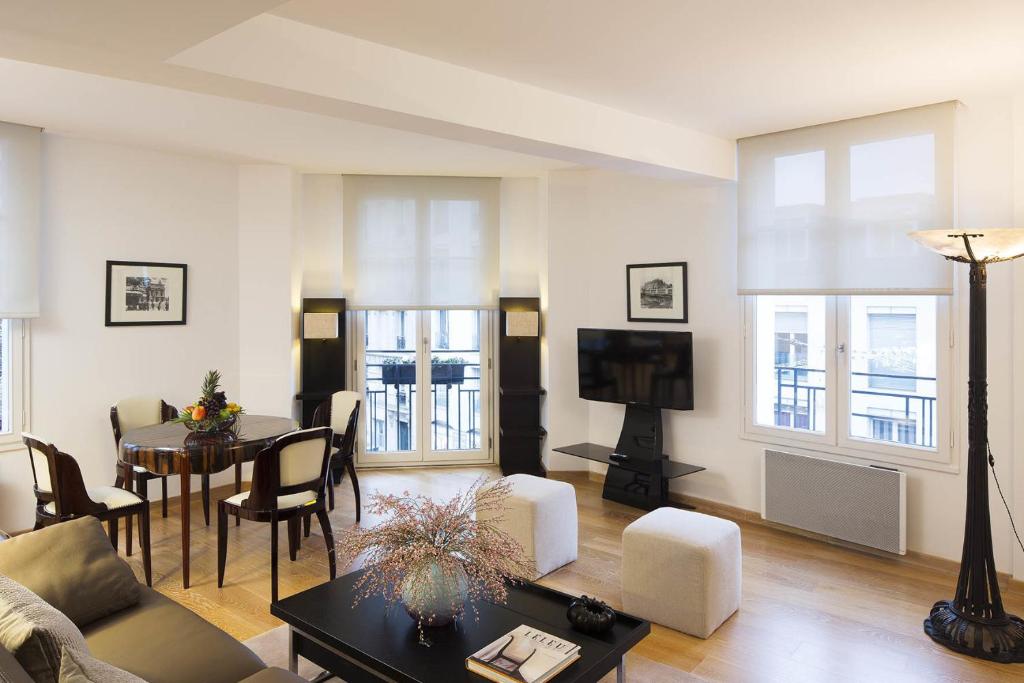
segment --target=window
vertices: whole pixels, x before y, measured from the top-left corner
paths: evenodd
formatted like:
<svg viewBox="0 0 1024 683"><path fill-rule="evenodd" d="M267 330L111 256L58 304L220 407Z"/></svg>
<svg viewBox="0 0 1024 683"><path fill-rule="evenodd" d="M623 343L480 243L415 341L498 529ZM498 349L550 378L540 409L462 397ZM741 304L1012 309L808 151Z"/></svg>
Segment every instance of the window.
<svg viewBox="0 0 1024 683"><path fill-rule="evenodd" d="M27 323L18 319L0 319L0 450L21 447L20 433L27 428L23 407L27 402L27 391L24 352L26 344L21 331L27 329Z"/></svg>
<svg viewBox="0 0 1024 683"><path fill-rule="evenodd" d="M488 462L493 458L489 433L489 346L480 331L492 329L487 311L461 309L377 310L359 311L355 318L357 346L353 352L361 371L357 373L358 388L364 395L366 431L357 455L359 464L388 465L406 465L427 462Z"/></svg>
<svg viewBox="0 0 1024 683"><path fill-rule="evenodd" d="M755 418L758 425L824 433L828 421L826 414L826 378L824 358L826 350L825 326L826 302L823 296L758 296L756 300L756 343Z"/></svg>
<svg viewBox="0 0 1024 683"><path fill-rule="evenodd" d="M949 343L948 301L945 297L901 295L865 296L795 296L763 295L747 299L747 435L772 441L812 442L862 457L895 460L903 458L949 463L949 439L939 439L940 428L948 431L950 409L943 393L952 355Z"/></svg>

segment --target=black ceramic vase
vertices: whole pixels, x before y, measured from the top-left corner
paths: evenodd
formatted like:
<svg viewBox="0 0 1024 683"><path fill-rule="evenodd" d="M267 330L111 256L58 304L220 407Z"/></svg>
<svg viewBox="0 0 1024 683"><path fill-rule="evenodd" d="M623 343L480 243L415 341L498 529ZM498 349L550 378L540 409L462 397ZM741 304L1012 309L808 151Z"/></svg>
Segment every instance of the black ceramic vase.
<svg viewBox="0 0 1024 683"><path fill-rule="evenodd" d="M590 635L600 635L610 630L616 622L616 612L605 603L597 599L585 596L571 600L567 613L567 617L574 629Z"/></svg>

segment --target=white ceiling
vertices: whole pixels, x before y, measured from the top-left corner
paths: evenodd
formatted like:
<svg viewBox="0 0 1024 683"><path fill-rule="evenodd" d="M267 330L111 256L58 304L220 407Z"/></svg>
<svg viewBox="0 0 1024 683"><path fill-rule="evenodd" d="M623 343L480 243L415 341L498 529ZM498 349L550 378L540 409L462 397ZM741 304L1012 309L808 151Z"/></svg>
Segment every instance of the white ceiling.
<svg viewBox="0 0 1024 683"><path fill-rule="evenodd" d="M600 163L601 150L580 145L551 160L560 141L496 136L464 124L458 136L430 123L430 111L418 118L343 101L258 77L244 78L172 62L174 56L273 14L289 19L472 70L527 84L636 115L729 139L945 100L1024 92L1024 0L429 0L174 0L0 0L0 119L39 124L68 133L237 158L271 161L322 171L529 175L577 163ZM627 146L646 152L668 139L657 126L634 120L633 138L623 132L621 159L634 159ZM522 121L547 122L553 118L538 94L537 105L512 108ZM578 116L578 128L600 138L592 117ZM380 83L381 87L403 96L400 83ZM595 152L583 161L577 150Z"/></svg>
<svg viewBox="0 0 1024 683"><path fill-rule="evenodd" d="M567 167L563 162L285 108L0 58L0 119L41 126L49 132L204 156L232 162L264 162L286 164L303 172L491 176L531 176L548 169Z"/></svg>
<svg viewBox="0 0 1024 683"><path fill-rule="evenodd" d="M1024 0L430 0L293 0L273 10L274 14L456 64L729 138L779 130L984 93L1016 92L1024 86Z"/></svg>

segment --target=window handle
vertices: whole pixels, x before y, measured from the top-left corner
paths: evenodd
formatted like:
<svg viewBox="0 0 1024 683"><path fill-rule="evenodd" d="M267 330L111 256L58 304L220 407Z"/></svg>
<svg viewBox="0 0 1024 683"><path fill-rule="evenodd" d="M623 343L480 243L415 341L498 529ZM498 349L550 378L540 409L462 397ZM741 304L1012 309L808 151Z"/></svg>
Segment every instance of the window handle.
<svg viewBox="0 0 1024 683"><path fill-rule="evenodd" d="M841 354L845 353L846 349L846 345L842 343L840 344L839 344L837 348L837 352Z"/></svg>

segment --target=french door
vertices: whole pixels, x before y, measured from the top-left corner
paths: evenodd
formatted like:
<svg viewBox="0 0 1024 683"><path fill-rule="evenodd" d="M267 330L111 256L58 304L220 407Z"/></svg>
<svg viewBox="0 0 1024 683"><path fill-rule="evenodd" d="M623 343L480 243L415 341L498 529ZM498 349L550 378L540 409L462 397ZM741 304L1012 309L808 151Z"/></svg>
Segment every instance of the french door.
<svg viewBox="0 0 1024 683"><path fill-rule="evenodd" d="M490 352L489 343L490 316L485 310L361 310L355 317L355 374L363 400L362 418L364 426L357 455L358 464L372 466L393 465L483 463L492 461L490 426L491 406L489 383Z"/></svg>

